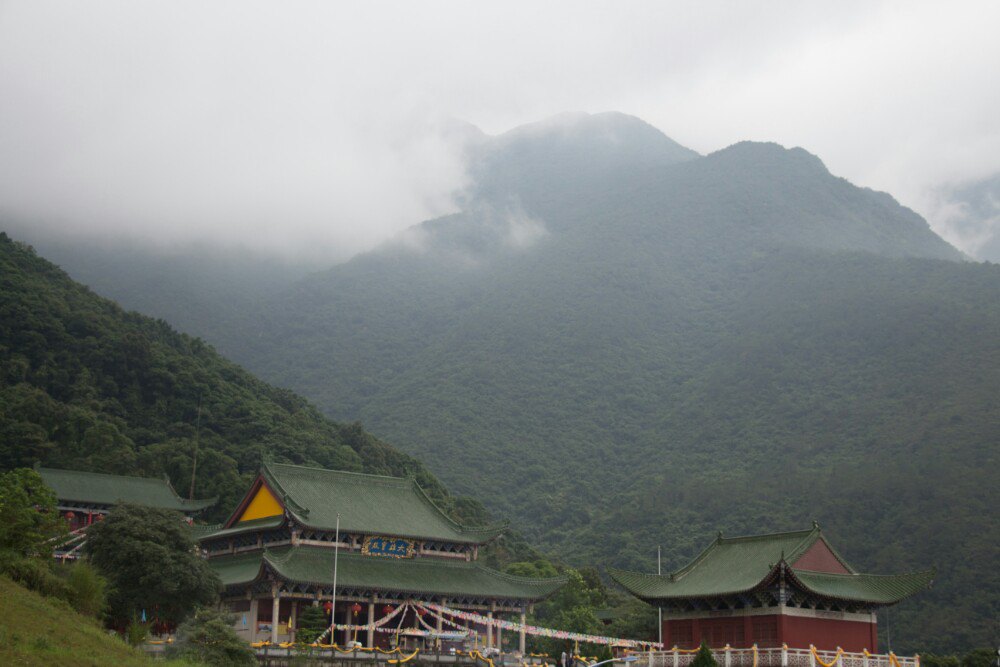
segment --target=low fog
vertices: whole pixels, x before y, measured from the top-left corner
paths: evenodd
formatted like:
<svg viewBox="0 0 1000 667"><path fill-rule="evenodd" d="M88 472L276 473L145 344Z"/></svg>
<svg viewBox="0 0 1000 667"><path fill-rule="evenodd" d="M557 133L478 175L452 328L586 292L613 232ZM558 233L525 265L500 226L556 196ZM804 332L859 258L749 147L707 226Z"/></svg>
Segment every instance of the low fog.
<svg viewBox="0 0 1000 667"><path fill-rule="evenodd" d="M942 236L971 254L990 243L996 219L978 220L954 194L1000 174L1000 88L995 81L1000 54L1000 3L869 2L740 4L639 2L481 3L38 2L0 3L0 224L73 237L112 237L164 246L202 242L305 257L339 259L364 249L421 220L455 211L456 194L467 184L463 147L473 125L492 135L561 112L618 110L642 118L685 146L705 154L744 139L771 140L818 154L834 174L893 195L925 216Z"/></svg>

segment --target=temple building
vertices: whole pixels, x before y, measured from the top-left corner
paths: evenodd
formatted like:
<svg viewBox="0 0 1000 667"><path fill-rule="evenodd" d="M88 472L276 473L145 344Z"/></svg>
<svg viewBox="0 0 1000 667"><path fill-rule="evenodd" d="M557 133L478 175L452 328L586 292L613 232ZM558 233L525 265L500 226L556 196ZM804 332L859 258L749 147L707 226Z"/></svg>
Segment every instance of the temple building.
<svg viewBox="0 0 1000 667"><path fill-rule="evenodd" d="M334 592L335 541L338 547L334 620L338 624L370 627L341 630L334 638L341 646L355 640L367 647L389 645L391 635L417 634L429 627L442 635L453 629L434 619L417 617L421 609L408 603L429 603L522 622L530 605L558 590L565 578L533 579L508 575L479 564L479 549L505 532L506 525L475 529L456 523L439 509L413 480L266 462L230 519L200 537L201 549L224 584L223 605L236 616L236 631L248 641L294 641L297 621L308 604L328 608ZM484 629L484 642L488 647L498 645L500 638ZM523 633L518 644L524 649Z"/></svg>
<svg viewBox="0 0 1000 667"><path fill-rule="evenodd" d="M934 571L895 575L859 574L836 552L814 522L812 530L733 538L719 537L687 566L669 574L659 575L610 569L611 577L636 597L663 609L663 642L665 647L694 648L704 641L712 648L773 647L807 648L812 645L821 650L843 649L850 652L877 651L877 609L894 604L930 586Z"/></svg>
<svg viewBox="0 0 1000 667"><path fill-rule="evenodd" d="M122 502L178 511L190 519L217 502L215 498L190 500L179 497L166 476L159 479L47 468L35 466L44 483L56 494L58 511L67 519L71 531L76 531L102 519L118 503Z"/></svg>

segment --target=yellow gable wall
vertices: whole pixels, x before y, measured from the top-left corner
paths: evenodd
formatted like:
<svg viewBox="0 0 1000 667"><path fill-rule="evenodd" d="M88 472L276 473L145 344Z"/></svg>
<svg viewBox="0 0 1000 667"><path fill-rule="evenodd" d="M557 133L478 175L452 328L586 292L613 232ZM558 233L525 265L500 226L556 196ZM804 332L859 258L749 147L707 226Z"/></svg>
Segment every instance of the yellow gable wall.
<svg viewBox="0 0 1000 667"><path fill-rule="evenodd" d="M241 516L239 522L280 515L284 512L281 505L275 497L264 484L262 485Z"/></svg>

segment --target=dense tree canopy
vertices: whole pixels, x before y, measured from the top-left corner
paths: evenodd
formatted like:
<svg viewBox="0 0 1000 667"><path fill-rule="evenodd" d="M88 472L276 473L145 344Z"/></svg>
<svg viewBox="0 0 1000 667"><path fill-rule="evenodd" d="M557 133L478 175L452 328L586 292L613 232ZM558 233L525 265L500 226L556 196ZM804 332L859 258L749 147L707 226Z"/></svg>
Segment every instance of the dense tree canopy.
<svg viewBox="0 0 1000 667"><path fill-rule="evenodd" d="M435 501L458 518L472 524L492 521L479 502L452 497L424 465L368 434L359 423L340 424L327 419L302 398L289 391L269 386L220 356L200 340L175 332L164 322L128 312L69 279L63 271L36 255L33 250L0 232L0 470L41 463L47 466L159 477L165 473L185 496L191 482L193 453L198 442L198 472L194 490L197 497L219 496L220 501L204 518L218 520L228 515L245 491L264 454L281 461L378 474L414 477ZM514 537L500 549L524 548L523 540Z"/></svg>
<svg viewBox="0 0 1000 667"><path fill-rule="evenodd" d="M44 558L52 553L54 539L66 532L66 524L58 514L55 496L34 470L21 468L0 474L0 552L8 552L8 557L25 557Z"/></svg>
<svg viewBox="0 0 1000 667"><path fill-rule="evenodd" d="M131 619L145 615L148 620L154 619L167 623L178 623L187 617L197 606L214 604L222 587L218 578L198 552L190 531L181 514L171 511L124 504L115 507L105 520L89 527L86 552L94 566L110 581L112 588L109 599L109 615L116 626L124 627Z"/></svg>

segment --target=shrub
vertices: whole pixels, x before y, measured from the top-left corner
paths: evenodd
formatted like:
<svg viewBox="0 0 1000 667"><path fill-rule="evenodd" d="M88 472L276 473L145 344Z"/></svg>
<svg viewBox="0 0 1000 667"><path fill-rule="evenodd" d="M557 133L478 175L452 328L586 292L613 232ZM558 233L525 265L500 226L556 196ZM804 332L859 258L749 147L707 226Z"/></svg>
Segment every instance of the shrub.
<svg viewBox="0 0 1000 667"><path fill-rule="evenodd" d="M78 561L66 569L65 580L68 596L67 600L78 613L100 618L106 606L107 588L107 581L99 575L95 568L85 561Z"/></svg>
<svg viewBox="0 0 1000 667"><path fill-rule="evenodd" d="M0 567L11 579L40 594L65 600L69 600L69 588L66 582L54 573L48 561L35 558L5 558L0 560Z"/></svg>
<svg viewBox="0 0 1000 667"><path fill-rule="evenodd" d="M705 642L702 642L700 647L691 664L691 667L718 667L718 664L711 651Z"/></svg>
<svg viewBox="0 0 1000 667"><path fill-rule="evenodd" d="M329 627L326 615L322 608L318 606L309 606L302 612L297 621L296 640L303 643L312 643Z"/></svg>
<svg viewBox="0 0 1000 667"><path fill-rule="evenodd" d="M178 629L175 643L167 649L168 657L175 657L218 667L236 667L257 665L256 655L237 635L233 628L234 617L209 609L198 609L193 617L183 623Z"/></svg>
<svg viewBox="0 0 1000 667"><path fill-rule="evenodd" d="M996 664L998 656L994 649L990 648L982 648L971 651L964 656L961 661L961 667L990 667Z"/></svg>
<svg viewBox="0 0 1000 667"><path fill-rule="evenodd" d="M126 627L124 638L130 646L137 647L143 644L149 636L151 623L141 621L141 620L134 616Z"/></svg>
<svg viewBox="0 0 1000 667"><path fill-rule="evenodd" d="M957 656L951 655L928 654L921 655L921 663L922 667L961 667L961 662Z"/></svg>

